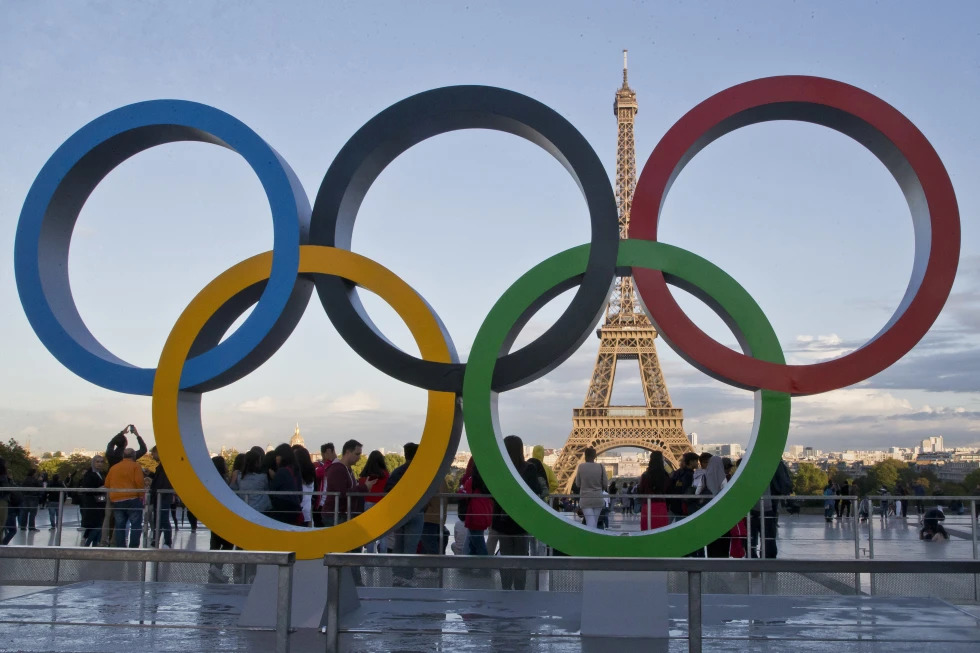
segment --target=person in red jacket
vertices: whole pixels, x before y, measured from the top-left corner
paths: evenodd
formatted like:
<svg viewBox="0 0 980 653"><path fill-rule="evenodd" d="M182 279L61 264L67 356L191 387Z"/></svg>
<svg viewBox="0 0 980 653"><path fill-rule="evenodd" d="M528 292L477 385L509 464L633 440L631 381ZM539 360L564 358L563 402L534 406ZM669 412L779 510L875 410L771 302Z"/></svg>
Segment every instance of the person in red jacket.
<svg viewBox="0 0 980 653"><path fill-rule="evenodd" d="M373 481L374 483L369 493L363 499L363 509L366 510L372 507L384 497L389 476L389 472L387 468L384 455L379 450L374 450L369 455L358 481L359 485L367 486L367 481ZM383 536L377 540L370 542L367 546L367 553L387 553L387 536Z"/></svg>
<svg viewBox="0 0 980 653"><path fill-rule="evenodd" d="M488 555L484 532L492 525L493 501L474 462L471 475L464 483L464 493L469 495L464 523L468 531L466 553L470 555Z"/></svg>

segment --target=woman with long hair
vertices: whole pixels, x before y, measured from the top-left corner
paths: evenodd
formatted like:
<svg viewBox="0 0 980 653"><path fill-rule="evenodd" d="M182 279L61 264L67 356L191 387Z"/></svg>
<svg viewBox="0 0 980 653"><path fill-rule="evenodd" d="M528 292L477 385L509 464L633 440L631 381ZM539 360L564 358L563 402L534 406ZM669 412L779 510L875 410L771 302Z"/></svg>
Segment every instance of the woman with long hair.
<svg viewBox="0 0 980 653"><path fill-rule="evenodd" d="M659 450L651 453L647 469L641 476L637 494L644 495L659 495L665 493L668 483L668 477L665 470L663 453ZM641 531L656 529L668 525L669 518L665 499L645 498L640 498L641 512Z"/></svg>
<svg viewBox="0 0 980 653"><path fill-rule="evenodd" d="M251 507L261 513L266 514L271 510L272 506L268 492L270 479L265 470L263 464L265 454L261 447L254 446L245 454L240 476L230 486Z"/></svg>
<svg viewBox="0 0 980 653"><path fill-rule="evenodd" d="M275 465L274 473L270 482L270 491L275 492L288 492L288 494L271 494L272 511L270 516L279 521L290 524L301 525L303 517L301 502L302 482L293 451L289 444L283 443L275 447L274 454Z"/></svg>
<svg viewBox="0 0 980 653"><path fill-rule="evenodd" d="M363 509L366 510L372 507L384 497L387 483L390 475L386 463L384 455L378 449L370 452L364 467L360 473L359 483L364 484L369 480L375 481L369 492L363 499ZM387 534L376 540L367 544L367 553L387 553Z"/></svg>
<svg viewBox="0 0 980 653"><path fill-rule="evenodd" d="M315 478L315 467L311 459L309 452L305 447L298 445L292 447L301 482L301 488L303 492L301 500L301 506L303 525L307 527L312 526L312 496Z"/></svg>

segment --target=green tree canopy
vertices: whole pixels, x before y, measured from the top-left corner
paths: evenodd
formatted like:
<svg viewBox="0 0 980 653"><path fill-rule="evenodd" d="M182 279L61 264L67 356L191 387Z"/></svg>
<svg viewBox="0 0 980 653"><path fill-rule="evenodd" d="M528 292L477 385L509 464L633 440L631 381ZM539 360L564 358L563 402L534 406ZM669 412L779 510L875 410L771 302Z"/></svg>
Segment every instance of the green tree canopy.
<svg viewBox="0 0 980 653"><path fill-rule="evenodd" d="M899 479L899 471L909 470L905 462L893 459L887 459L872 466L867 475L872 485L870 491L876 494L881 487L886 487L891 493Z"/></svg>
<svg viewBox="0 0 980 653"><path fill-rule="evenodd" d="M798 495L821 495L828 482L828 477L825 472L812 463L800 463L796 474L793 480L794 493Z"/></svg>
<svg viewBox="0 0 980 653"><path fill-rule="evenodd" d="M980 469L977 469L966 475L962 484L971 495L980 495Z"/></svg>
<svg viewBox="0 0 980 653"><path fill-rule="evenodd" d="M69 483L74 486L77 485L85 471L90 468L91 462L91 457L79 453L75 453L68 457L55 457L44 460L38 465L38 469L47 473L50 478L57 474L61 480Z"/></svg>
<svg viewBox="0 0 980 653"><path fill-rule="evenodd" d="M6 445L0 442L0 457L6 461L9 476L16 482L18 482L23 479L29 469L36 468L38 463L37 459L30 456L26 450L15 440L11 438Z"/></svg>

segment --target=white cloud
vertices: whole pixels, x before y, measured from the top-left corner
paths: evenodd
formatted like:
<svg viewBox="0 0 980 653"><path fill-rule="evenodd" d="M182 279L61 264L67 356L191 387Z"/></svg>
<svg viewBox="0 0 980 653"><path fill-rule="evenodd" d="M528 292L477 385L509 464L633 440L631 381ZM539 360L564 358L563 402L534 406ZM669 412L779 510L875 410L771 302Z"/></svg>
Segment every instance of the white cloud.
<svg viewBox="0 0 980 653"><path fill-rule="evenodd" d="M275 399L270 396L264 396L256 399L246 401L239 404L237 408L240 412L268 414L274 412L278 409L278 405Z"/></svg>
<svg viewBox="0 0 980 653"><path fill-rule="evenodd" d="M359 391L339 397L330 402L327 407L328 412L344 413L353 412L376 410L380 408L381 402L374 396L364 391Z"/></svg>

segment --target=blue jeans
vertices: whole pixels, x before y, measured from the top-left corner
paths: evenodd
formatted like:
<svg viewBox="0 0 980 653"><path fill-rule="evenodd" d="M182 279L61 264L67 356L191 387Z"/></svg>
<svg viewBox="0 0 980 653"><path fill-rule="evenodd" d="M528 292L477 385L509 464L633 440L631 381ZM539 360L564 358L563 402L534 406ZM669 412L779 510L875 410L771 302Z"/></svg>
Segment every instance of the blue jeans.
<svg viewBox="0 0 980 653"><path fill-rule="evenodd" d="M484 537L485 529L483 530L469 530L466 543L467 545L467 555L488 555L488 551L485 538Z"/></svg>
<svg viewBox="0 0 980 653"><path fill-rule="evenodd" d="M415 512L396 532L395 545L395 549L394 553L399 553L416 554L421 537L424 523L424 512ZM413 577L413 569L406 567L398 567L394 569L394 575L407 579Z"/></svg>
<svg viewBox="0 0 980 653"><path fill-rule="evenodd" d="M49 504L47 508L48 512L50 526L53 528L57 526L57 521L58 509L57 505L53 506Z"/></svg>
<svg viewBox="0 0 980 653"><path fill-rule="evenodd" d="M142 530L143 516L143 505L141 500L136 498L112 502L114 523L113 538L113 547L124 547L126 539L126 529L128 523L130 530L129 548L139 548Z"/></svg>

